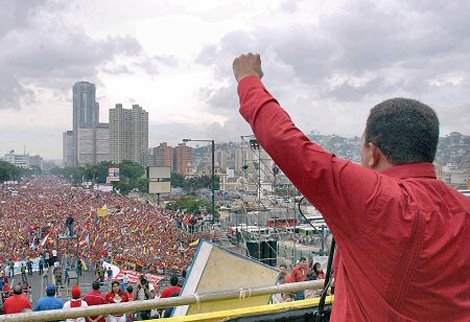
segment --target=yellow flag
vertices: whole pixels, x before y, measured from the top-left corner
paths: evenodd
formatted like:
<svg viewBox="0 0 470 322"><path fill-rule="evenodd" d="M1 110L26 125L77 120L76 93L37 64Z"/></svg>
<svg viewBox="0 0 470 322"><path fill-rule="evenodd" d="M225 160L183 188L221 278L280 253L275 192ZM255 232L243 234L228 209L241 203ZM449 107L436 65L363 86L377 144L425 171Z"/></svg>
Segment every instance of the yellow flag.
<svg viewBox="0 0 470 322"><path fill-rule="evenodd" d="M97 212L99 217L106 217L108 214L108 208L106 207L102 207L104 208L97 208Z"/></svg>
<svg viewBox="0 0 470 322"><path fill-rule="evenodd" d="M192 246L197 246L199 242L199 239L198 239L194 241L189 244L189 246L194 247Z"/></svg>

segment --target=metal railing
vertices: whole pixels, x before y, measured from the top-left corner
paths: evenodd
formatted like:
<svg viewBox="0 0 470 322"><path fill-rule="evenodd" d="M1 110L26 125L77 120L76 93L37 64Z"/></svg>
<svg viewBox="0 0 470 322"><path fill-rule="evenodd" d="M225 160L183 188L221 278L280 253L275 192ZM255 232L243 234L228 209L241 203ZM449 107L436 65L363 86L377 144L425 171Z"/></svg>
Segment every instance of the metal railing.
<svg viewBox="0 0 470 322"><path fill-rule="evenodd" d="M82 308L65 309L36 312L31 312L0 316L0 321L13 322L33 322L57 320L63 320L73 318L95 316L100 315L119 314L165 308L183 305L197 304L211 302L234 299L239 299L242 301L250 297L300 291L308 289L318 290L323 288L324 280L315 280L306 282L290 283L280 285L259 287L251 289L247 288L210 293L191 295L161 299L127 302L118 304L107 304Z"/></svg>

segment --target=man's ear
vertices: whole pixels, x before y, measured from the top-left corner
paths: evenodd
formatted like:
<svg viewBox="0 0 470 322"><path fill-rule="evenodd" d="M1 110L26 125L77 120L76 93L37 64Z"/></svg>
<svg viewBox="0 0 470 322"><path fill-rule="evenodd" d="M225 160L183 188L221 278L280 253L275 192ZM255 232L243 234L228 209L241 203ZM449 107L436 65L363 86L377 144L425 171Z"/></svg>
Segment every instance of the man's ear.
<svg viewBox="0 0 470 322"><path fill-rule="evenodd" d="M373 143L369 143L369 145L371 157L369 160L369 167L377 171L382 171L387 169L393 166L393 165L377 145Z"/></svg>
<svg viewBox="0 0 470 322"><path fill-rule="evenodd" d="M370 152L369 152L371 156L369 160L368 166L373 169L376 169L379 165L384 157L384 156L379 147L374 143L370 142L369 144Z"/></svg>

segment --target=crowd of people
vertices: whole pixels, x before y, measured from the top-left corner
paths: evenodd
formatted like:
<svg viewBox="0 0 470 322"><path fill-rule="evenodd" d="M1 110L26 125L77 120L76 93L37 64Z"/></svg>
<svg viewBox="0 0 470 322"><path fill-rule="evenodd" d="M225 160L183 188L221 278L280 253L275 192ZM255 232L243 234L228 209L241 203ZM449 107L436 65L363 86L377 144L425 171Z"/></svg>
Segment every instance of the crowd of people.
<svg viewBox="0 0 470 322"><path fill-rule="evenodd" d="M118 265L128 265L153 271L160 269L172 269L179 271L188 266L196 249L188 245L202 236L185 232L177 228L175 221L179 214L146 202L111 193L105 193L94 190L89 191L54 177L41 177L14 187L18 194L12 194L3 185L0 196L0 232L0 261L7 271L11 270L13 262L23 261L27 263L29 259L42 257L49 261L53 256L52 252L60 248L62 252L78 259L86 259L86 263L94 263L104 258L111 260ZM70 222L74 222L76 238L66 238L70 231Z"/></svg>
<svg viewBox="0 0 470 322"><path fill-rule="evenodd" d="M95 280L92 284L92 290L86 294L82 294L80 287L77 284L72 286L70 299L64 302L61 298L57 297L57 287L53 284L48 285L46 289L46 295L38 300L37 304L33 307L31 300L19 284L14 287L10 294L5 300L3 306L3 310L5 314L24 313L34 311L47 311L61 309L67 310L105 304L116 304L139 300L145 300L178 296L181 291L180 281L176 275L170 276L170 285L161 293L159 285L155 285L148 283L142 274L141 280L135 285L129 285L125 286L120 282L115 280L110 283L111 289L106 293L102 293L101 288L102 284L99 280ZM173 309L169 308L165 310L157 309L139 312L106 315L67 319L66 322L130 322L138 320L142 320L153 319L163 317L169 317Z"/></svg>
<svg viewBox="0 0 470 322"><path fill-rule="evenodd" d="M280 284L296 282L301 282L313 280L323 280L327 277L323 269L321 263L313 261L313 259L309 261L306 257L301 257L297 264L290 270L287 264L283 263L279 265L280 272L277 280L277 284ZM317 297L321 295L322 290L307 290L294 293L284 293L273 296L273 302L277 303L282 302L287 302Z"/></svg>
<svg viewBox="0 0 470 322"><path fill-rule="evenodd" d="M160 294L160 285L147 282L144 277L135 285L127 284L126 276L120 281L112 280L110 293L102 294L99 290L105 274L109 281L114 277L111 268L102 266L103 259L123 268L131 268L148 272L182 272L183 276L195 253L194 241L204 237L203 233L190 233L182 228L184 224L181 220L186 215L155 206L148 202L115 194L85 189L55 177L41 177L25 183L0 187L0 224L2 233L0 237L1 284L5 314L75 307L108 303L113 303L173 296L181 290L180 285L174 284L175 277L170 278L170 290ZM63 282L68 283L69 273L73 268L79 276L83 268L94 270L97 278L93 285L93 291L83 298L77 285L72 287L72 298L65 303L57 297ZM47 293L33 309L28 276L33 274L33 259ZM160 316L161 312L156 310L128 315L108 316L107 321L125 321L135 317L141 319ZM10 287L8 280L21 272L22 282ZM88 321L104 321L104 317L96 317Z"/></svg>

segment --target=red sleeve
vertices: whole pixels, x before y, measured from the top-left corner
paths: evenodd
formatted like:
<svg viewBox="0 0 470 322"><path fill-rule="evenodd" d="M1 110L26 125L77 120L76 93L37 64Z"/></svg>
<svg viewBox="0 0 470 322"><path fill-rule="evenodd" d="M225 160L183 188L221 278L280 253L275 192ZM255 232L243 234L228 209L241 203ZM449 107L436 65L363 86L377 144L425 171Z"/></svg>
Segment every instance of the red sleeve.
<svg viewBox="0 0 470 322"><path fill-rule="evenodd" d="M240 99L240 113L251 126L258 141L279 167L299 190L322 214L338 240L351 239L361 230L368 229L364 215L376 208L373 202L381 192L379 182L381 178L377 173L359 165L339 158L332 154L327 152L320 146L312 141L297 128L288 115L256 76L250 76L241 80L238 87L238 91Z"/></svg>

